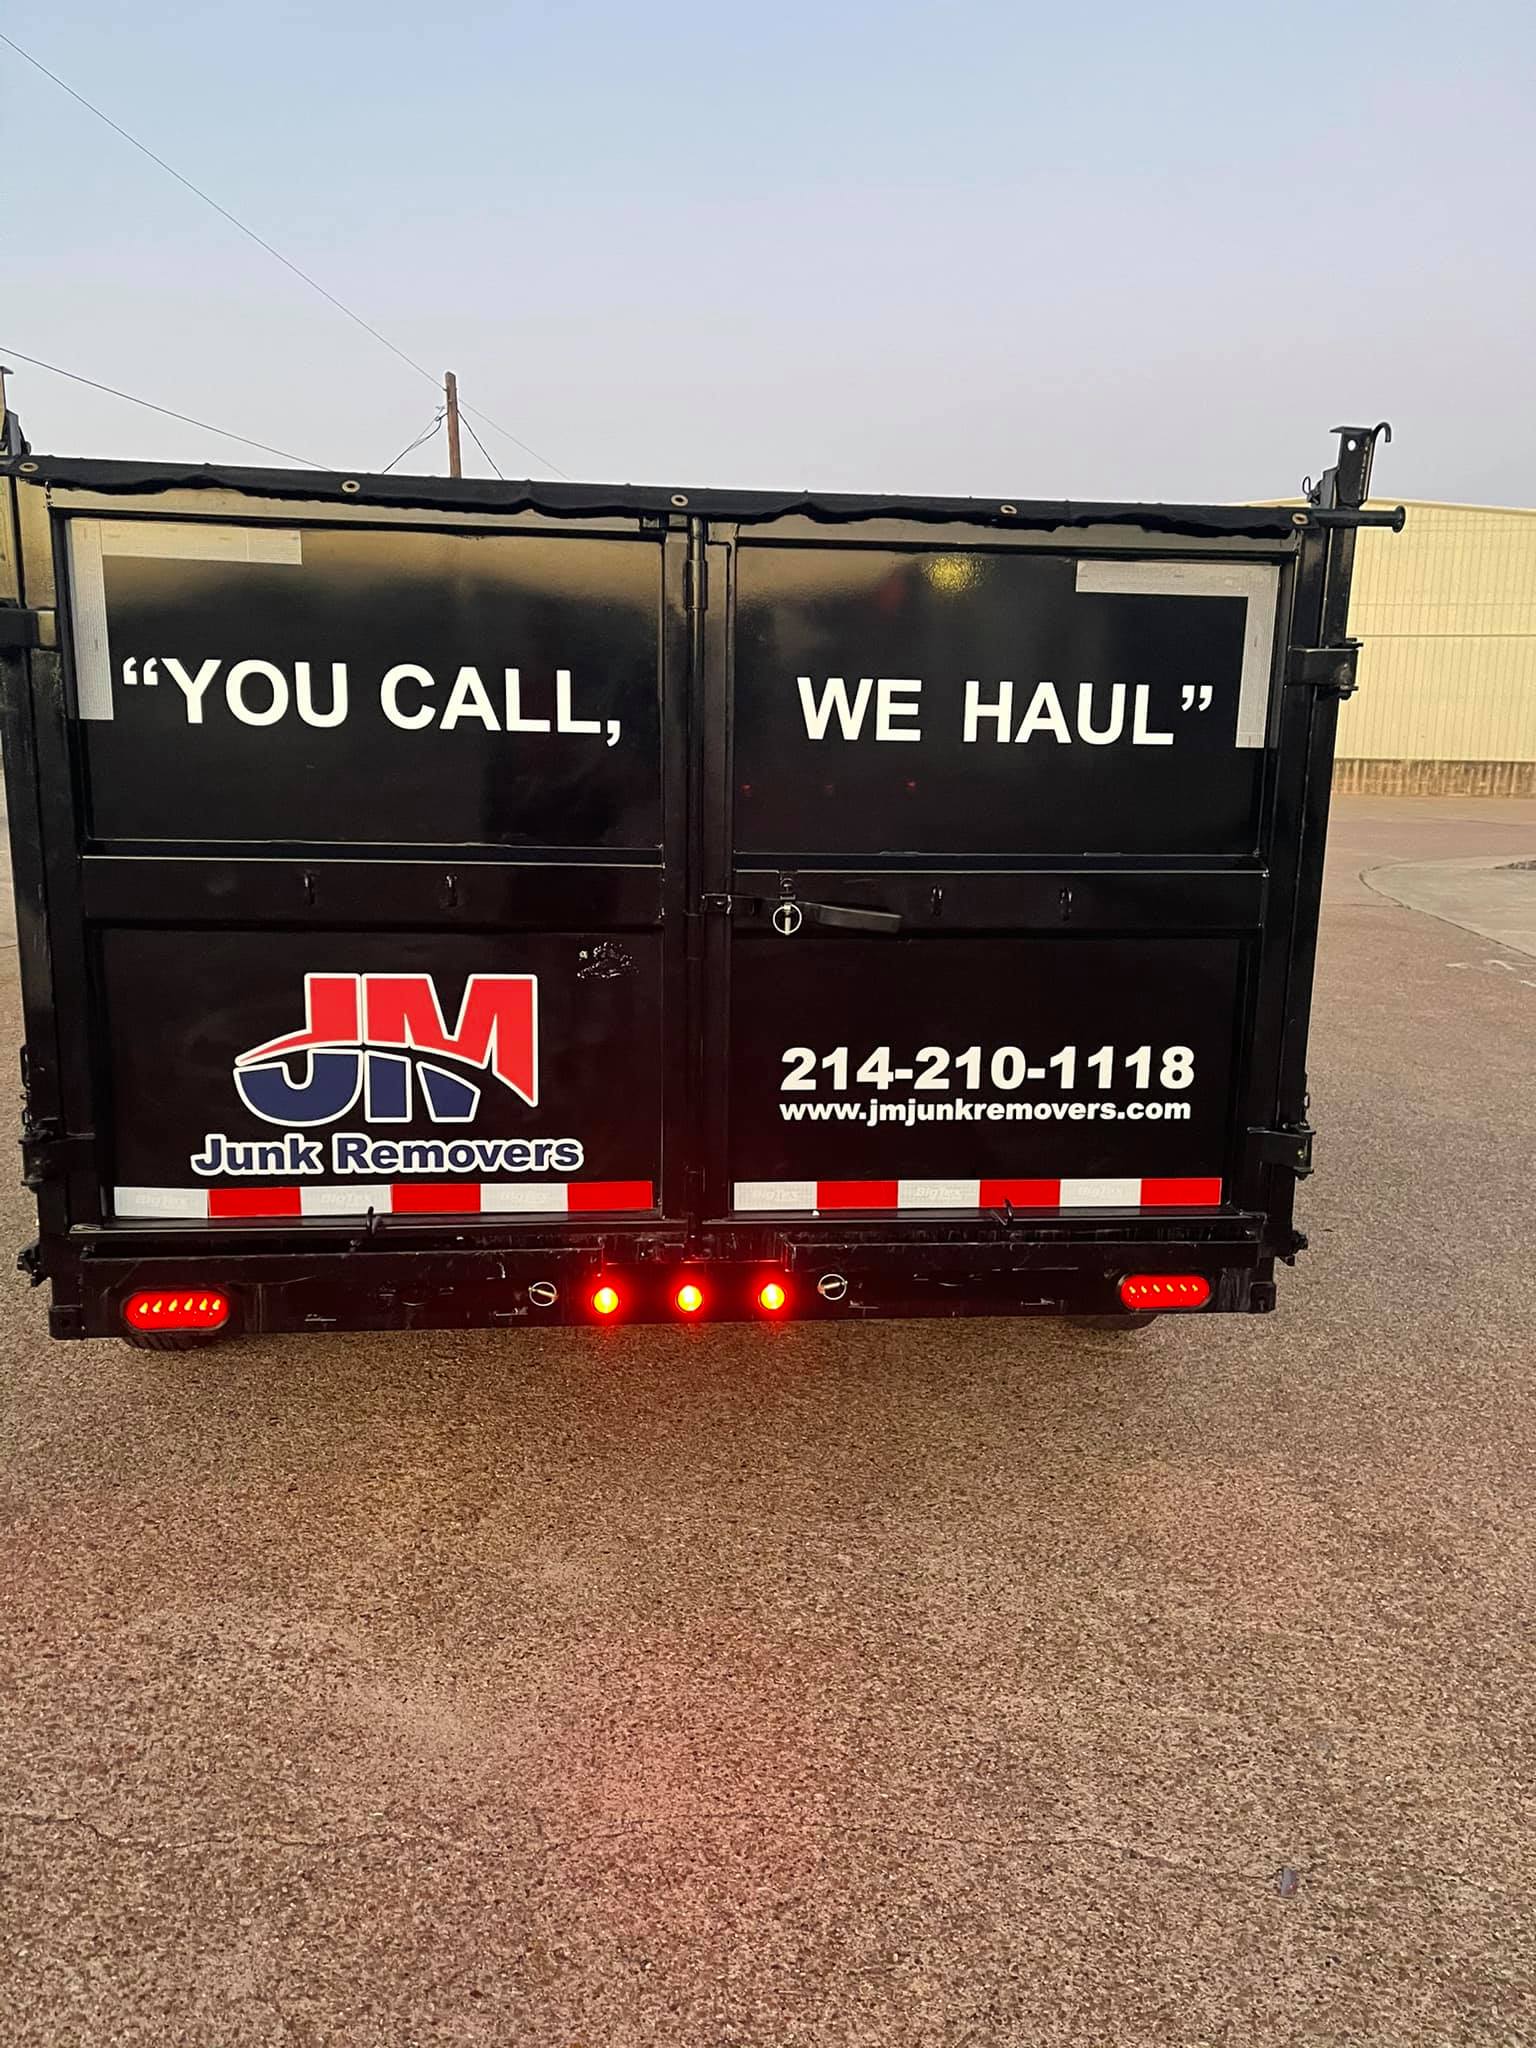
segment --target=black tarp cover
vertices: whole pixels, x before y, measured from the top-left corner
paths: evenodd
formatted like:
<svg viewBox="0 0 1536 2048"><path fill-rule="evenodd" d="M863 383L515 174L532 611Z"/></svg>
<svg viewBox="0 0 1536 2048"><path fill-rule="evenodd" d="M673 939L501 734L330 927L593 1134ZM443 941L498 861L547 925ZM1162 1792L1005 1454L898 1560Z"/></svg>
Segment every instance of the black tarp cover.
<svg viewBox="0 0 1536 2048"><path fill-rule="evenodd" d="M259 497L314 501L317 509L330 504L436 508L504 514L530 511L557 519L653 516L681 514L751 525L797 516L835 526L876 519L1037 531L1121 525L1151 533L1280 540L1294 537L1293 510L1281 507L865 495L808 491L734 491L730 489L422 477L215 465L192 465L33 455L0 463L0 471L31 481L128 497L175 490L222 489Z"/></svg>

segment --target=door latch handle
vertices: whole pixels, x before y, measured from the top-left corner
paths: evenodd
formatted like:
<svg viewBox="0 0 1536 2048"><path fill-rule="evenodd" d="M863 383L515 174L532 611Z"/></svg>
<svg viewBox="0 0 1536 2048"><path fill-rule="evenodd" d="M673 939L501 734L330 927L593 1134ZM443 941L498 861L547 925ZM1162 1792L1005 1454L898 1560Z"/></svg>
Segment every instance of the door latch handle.
<svg viewBox="0 0 1536 2048"><path fill-rule="evenodd" d="M890 936L901 931L903 920L901 913L877 909L786 899L775 906L772 916L774 927L783 936L792 936L806 922L825 928Z"/></svg>

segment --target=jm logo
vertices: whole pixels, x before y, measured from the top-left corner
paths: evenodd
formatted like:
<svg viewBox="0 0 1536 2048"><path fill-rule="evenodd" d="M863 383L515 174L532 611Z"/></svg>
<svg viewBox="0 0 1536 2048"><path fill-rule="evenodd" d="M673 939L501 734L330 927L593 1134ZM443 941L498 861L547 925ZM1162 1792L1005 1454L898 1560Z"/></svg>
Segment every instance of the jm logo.
<svg viewBox="0 0 1536 2048"><path fill-rule="evenodd" d="M367 1123L406 1123L411 1119L417 1087L433 1123L461 1124L474 1119L483 1090L443 1060L486 1071L529 1105L537 1105L537 977L530 975L472 975L467 981L456 1025L449 1031L431 976L399 974L312 974L305 976L305 1027L239 1054L234 1065L235 1085L248 1110L271 1124L306 1127L332 1122L351 1112L361 1096Z"/></svg>

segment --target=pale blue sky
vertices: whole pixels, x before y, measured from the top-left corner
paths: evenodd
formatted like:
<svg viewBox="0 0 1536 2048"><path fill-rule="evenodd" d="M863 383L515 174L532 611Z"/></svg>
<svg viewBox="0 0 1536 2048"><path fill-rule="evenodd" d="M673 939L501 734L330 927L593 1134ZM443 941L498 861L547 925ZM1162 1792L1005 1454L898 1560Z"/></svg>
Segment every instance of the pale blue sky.
<svg viewBox="0 0 1536 2048"><path fill-rule="evenodd" d="M0 26L432 368L455 367L465 394L577 478L1019 495L1228 498L1286 492L1323 459L1333 422L1391 416L1400 436L1377 473L1390 493L1536 505L1536 231L1536 11L1528 4L1096 5L775 0L772 5L270 0L264 4L12 0ZM2 345L48 359L334 466L379 468L432 417L432 389L46 81L0 48L6 176ZM36 446L119 456L264 458L28 369L12 392ZM534 465L486 432L509 476ZM443 468L440 442L408 466Z"/></svg>

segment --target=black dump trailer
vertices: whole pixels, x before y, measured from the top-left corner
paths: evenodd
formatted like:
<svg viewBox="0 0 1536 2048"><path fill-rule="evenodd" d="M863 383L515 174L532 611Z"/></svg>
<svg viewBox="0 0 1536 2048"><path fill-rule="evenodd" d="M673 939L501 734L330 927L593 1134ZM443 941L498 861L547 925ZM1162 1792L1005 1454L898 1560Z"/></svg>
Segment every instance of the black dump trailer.
<svg viewBox="0 0 1536 2048"><path fill-rule="evenodd" d="M229 1331L1271 1310L1310 1153L1305 1052L1337 703L1354 685L1347 605L1356 527L1402 517L1365 508L1376 429L1344 429L1335 462L1302 508L869 498L328 475L12 455L1 467L0 660L24 1018L25 1166L41 1229L23 1264L51 1289L53 1334L184 1344Z"/></svg>

